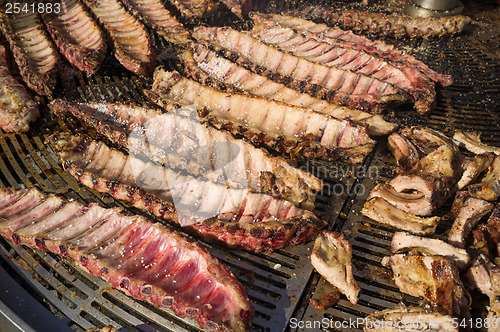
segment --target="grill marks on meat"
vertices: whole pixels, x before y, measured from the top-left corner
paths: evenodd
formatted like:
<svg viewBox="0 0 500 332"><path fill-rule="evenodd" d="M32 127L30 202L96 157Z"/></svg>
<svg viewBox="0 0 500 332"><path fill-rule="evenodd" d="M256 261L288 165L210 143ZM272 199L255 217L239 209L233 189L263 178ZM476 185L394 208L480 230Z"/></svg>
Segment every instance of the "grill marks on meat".
<svg viewBox="0 0 500 332"><path fill-rule="evenodd" d="M362 51L385 59L393 65L397 66L410 75L413 75L415 69L423 74L433 81L439 83L443 86L449 86L453 82L451 76L439 74L428 67L428 66L411 55L399 49L392 45L379 40L373 40L369 39L364 36L358 35L349 30L343 30L336 27L331 27L325 24L319 24L297 17L286 15L251 13L250 15L253 20L258 23L267 22L273 22L278 25L295 29L307 34L309 37L345 48L350 48ZM298 13L299 16L303 16L303 13Z"/></svg>
<svg viewBox="0 0 500 332"><path fill-rule="evenodd" d="M324 41L320 41L291 28L279 26L270 26L266 24L259 24L254 27L250 34L269 45L273 45L280 50L285 51L313 62L332 67L361 74L389 83L411 95L415 103L415 107L419 113L424 114L429 113L435 102L436 92L433 83L426 77L419 72L415 70L411 76L406 73L397 67L392 65L380 58L362 51L350 48L344 48Z"/></svg>
<svg viewBox="0 0 500 332"><path fill-rule="evenodd" d="M378 113L389 103L401 103L407 100L406 94L389 84L366 76L315 63L278 50L274 47L265 44L245 33L226 27L218 28L198 27L193 30L193 37L199 41L209 42L215 49L225 52L229 57L233 57L239 64L244 65L256 72L261 72L270 78L285 84L290 87L309 93L314 96L323 98L331 102L338 102L347 106Z"/></svg>
<svg viewBox="0 0 500 332"><path fill-rule="evenodd" d="M329 282L340 290L349 300L353 304L357 303L360 290L359 286L355 280L353 275L352 264L352 247L349 241L345 239L343 234L329 231L322 231L316 239L311 256L311 262L315 269Z"/></svg>
<svg viewBox="0 0 500 332"><path fill-rule="evenodd" d="M500 148L496 147L492 147L485 144L481 142L480 136L478 133L474 132L460 131L456 131L453 137L453 139L461 145L462 145L468 150L476 154L493 153L500 156Z"/></svg>
<svg viewBox="0 0 500 332"><path fill-rule="evenodd" d="M184 55L185 72L192 78L204 84L214 87L220 87L231 92L235 91L247 93L254 96L262 97L290 105L309 108L338 119L346 119L358 122L367 126L368 134L377 136L389 134L396 129L397 125L386 121L379 115L375 115L331 103L287 87L283 84L275 82L264 76L254 73L247 69L220 56L201 43L191 45L192 50L186 51Z"/></svg>
<svg viewBox="0 0 500 332"><path fill-rule="evenodd" d="M8 67L6 57L6 52L4 46L0 46L0 128L7 132L13 132L17 133L29 131L29 124L37 119L39 115L38 105L31 97L23 85L18 82L10 73Z"/></svg>
<svg viewBox="0 0 500 332"><path fill-rule="evenodd" d="M182 45L188 44L190 37L189 33L179 21L165 7L161 0L123 0L122 2L126 7L132 13L148 26L152 28L168 40L177 44Z"/></svg>
<svg viewBox="0 0 500 332"><path fill-rule="evenodd" d="M411 38L420 37L424 38L450 36L460 33L471 21L470 17L459 15L454 16L432 17L413 17L404 15L376 13L354 10L337 9L320 6L313 6L305 5L293 11L294 16L306 17L310 19L321 19L328 23L352 30L357 31L362 31L375 34L382 36L388 35L396 38L407 36Z"/></svg>
<svg viewBox="0 0 500 332"><path fill-rule="evenodd" d="M0 12L0 25L3 33L9 43L11 49L24 81L28 86L40 95L51 95L56 84L57 72L60 59L52 42L46 34L41 20L37 13L33 12L14 14L6 14L3 8Z"/></svg>
<svg viewBox="0 0 500 332"><path fill-rule="evenodd" d="M234 134L240 134L258 144L263 144L282 153L292 153L300 151L303 156L330 160L340 158L354 163L361 162L368 153L373 149L374 141L370 139L364 127L356 125L346 120L339 120L314 111L310 109L286 105L262 98L252 97L241 94L228 94L183 77L178 72L168 72L160 68L155 71L153 87L148 95L153 101L162 106L173 101L184 106L194 105L198 110L206 110L211 118L222 123L221 127L228 130Z"/></svg>
<svg viewBox="0 0 500 332"><path fill-rule="evenodd" d="M361 212L364 215L380 223L419 235L429 235L434 233L440 218L438 217L421 218L399 209L384 199L379 197L374 197L367 200Z"/></svg>
<svg viewBox="0 0 500 332"><path fill-rule="evenodd" d="M171 3L185 16L189 19L200 18L204 16L208 16L209 15L217 10L219 4L214 0L170 0Z"/></svg>
<svg viewBox="0 0 500 332"><path fill-rule="evenodd" d="M471 198L467 192L459 192L455 199L454 205L452 208L452 212L455 216L455 220L449 233L448 242L457 247L464 248L466 243L467 237L476 224L481 220L481 218L491 211L494 206L486 201L472 197Z"/></svg>
<svg viewBox="0 0 500 332"><path fill-rule="evenodd" d="M366 321L364 329L365 332L398 332L403 331L398 327L413 326L418 326L421 328L410 330L413 331L442 332L459 332L458 328L449 323L454 319L449 315L443 315L436 312L432 312L420 307L400 307L402 308L389 309L381 311L378 311L366 317Z"/></svg>
<svg viewBox="0 0 500 332"><path fill-rule="evenodd" d="M468 189L470 195L476 198L485 200L490 201L496 201L500 196L500 155L495 157L487 172L480 182L469 186Z"/></svg>
<svg viewBox="0 0 500 332"><path fill-rule="evenodd" d="M143 24L128 12L118 0L83 0L99 20L112 39L114 47L114 53L119 62L127 69L139 75L148 75L153 71L156 59L156 52L150 40L150 37Z"/></svg>
<svg viewBox="0 0 500 332"><path fill-rule="evenodd" d="M50 34L55 43L63 55L72 65L80 70L90 73L95 73L99 68L104 60L107 50L107 46L104 34L98 25L89 14L81 3L77 0L62 0L60 13L43 14L43 19Z"/></svg>
<svg viewBox="0 0 500 332"><path fill-rule="evenodd" d="M159 217L185 225L187 230L198 234L206 240L219 241L231 247L239 246L248 250L257 252L279 248L289 244L301 243L311 238L325 225L312 212L300 209L288 201L276 199L268 195L252 193L246 190L229 189L224 186L183 175L153 164L144 162L107 147L104 143L93 141L86 137L61 134L49 138L50 143L67 171L85 185L100 192L108 193L115 198L132 203L135 207L144 209Z"/></svg>
<svg viewBox="0 0 500 332"><path fill-rule="evenodd" d="M144 155L152 160L172 169L181 169L196 177L205 177L213 181L222 182L236 188L248 185L254 192L260 192L286 199L300 206L314 209L315 192L322 189L322 181L309 173L291 166L282 158L270 156L265 150L256 148L244 140L236 139L228 132L218 130L193 118L185 117L174 109L165 115L159 110L114 103L70 103L55 99L48 107L58 116L68 112L95 128L97 132L126 148L134 154Z"/></svg>
<svg viewBox="0 0 500 332"><path fill-rule="evenodd" d="M7 202L0 211L2 218L0 225L0 232L4 237L33 248L43 249L75 260L93 275L98 276L136 299L148 301L156 306L170 308L180 317L191 316L204 328L215 331L230 328L236 331L244 331L249 329L253 313L253 309L241 285L231 273L204 249L162 225L153 223L142 217L126 215L120 208L106 209L96 204L83 205L75 201L67 201L52 195L47 196L35 189L17 191L9 188L1 188L0 199Z"/></svg>
<svg viewBox="0 0 500 332"><path fill-rule="evenodd" d="M451 261L446 257L437 255L431 256L408 256L401 254L397 254L389 257L385 257L382 261L383 266L389 267L393 270L395 282L401 291L410 295L418 297L422 297L437 305L439 312L450 315L454 314L460 314L462 305L465 299L462 285L457 269Z"/></svg>
<svg viewBox="0 0 500 332"><path fill-rule="evenodd" d="M430 255L441 255L446 257L453 261L459 270L464 269L469 263L471 259L469 255L465 249L457 248L441 240L422 237L409 234L405 232L396 232L392 238L391 251L393 254L405 251L415 250L421 254Z"/></svg>

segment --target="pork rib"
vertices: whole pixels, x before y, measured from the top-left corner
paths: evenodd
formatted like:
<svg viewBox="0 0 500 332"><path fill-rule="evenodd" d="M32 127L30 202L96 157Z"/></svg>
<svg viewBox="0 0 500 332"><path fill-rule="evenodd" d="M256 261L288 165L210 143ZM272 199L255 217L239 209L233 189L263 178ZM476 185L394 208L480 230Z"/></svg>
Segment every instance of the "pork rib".
<svg viewBox="0 0 500 332"><path fill-rule="evenodd" d="M122 2L126 7L132 13L148 26L152 28L168 40L180 45L186 45L189 41L190 37L189 33L179 21L165 7L161 0L123 0Z"/></svg>
<svg viewBox="0 0 500 332"><path fill-rule="evenodd" d="M400 173L411 170L417 163L420 159L420 155L417 149L410 140L403 136L398 133L392 133L388 138L388 146L391 151L395 157L398 167L396 170L399 174Z"/></svg>
<svg viewBox="0 0 500 332"><path fill-rule="evenodd" d="M339 47L331 44L326 40L321 41L299 31L288 27L276 26L264 24L257 24L249 34L267 44L315 63L361 74L389 83L411 95L414 101L416 110L421 114L428 114L435 103L436 93L434 85L426 76L415 70L411 76L399 68L378 57L356 49Z"/></svg>
<svg viewBox="0 0 500 332"><path fill-rule="evenodd" d="M293 11L293 15L313 19L321 19L328 23L352 30L357 31L362 31L383 36L388 35L396 38L407 36L411 38L420 37L424 38L450 36L460 33L471 21L470 17L459 15L454 16L432 17L412 17L404 15L393 14L373 13L355 10L337 9L321 6L314 6L306 5L300 7Z"/></svg>
<svg viewBox="0 0 500 332"><path fill-rule="evenodd" d="M327 42L345 48L350 48L362 51L385 59L393 64L398 66L409 73L413 73L413 69L417 70L428 77L435 82L437 82L444 86L452 85L453 81L450 76L440 74L431 69L424 63L418 60L411 55L399 49L392 45L379 40L371 40L364 36L358 35L349 30L343 30L336 27L331 27L325 24L319 24L297 17L286 15L251 13L250 15L253 20L258 23L269 22L274 22L278 25L288 27L305 32L309 36L318 40Z"/></svg>
<svg viewBox="0 0 500 332"><path fill-rule="evenodd" d="M479 134L475 132L470 132L457 130L454 134L453 139L468 150L476 154L493 153L500 156L500 148L496 147L489 146L483 143L482 142Z"/></svg>
<svg viewBox="0 0 500 332"><path fill-rule="evenodd" d="M402 292L418 297L420 296L436 304L441 313L450 315L454 314L460 314L464 299L463 287L457 269L451 261L446 257L437 255L431 256L408 256L401 254L397 254L389 257L384 257L382 264L387 267L390 267L393 271L396 284Z"/></svg>
<svg viewBox="0 0 500 332"><path fill-rule="evenodd" d="M358 122L367 126L368 134L376 136L385 135L395 130L398 125L384 121L382 116L368 113L331 103L287 87L283 84L272 81L266 77L254 73L247 69L220 56L202 43L191 44L191 50L187 50L184 55L185 72L192 78L206 85L223 88L228 91L244 92L252 95L266 98L294 106L310 108L318 112L340 119L346 119Z"/></svg>
<svg viewBox="0 0 500 332"><path fill-rule="evenodd" d="M226 183L233 187L248 187L254 191L264 193L288 200L298 205L312 210L314 206L315 192L322 189L322 181L309 173L291 166L282 158L270 156L265 150L256 148L244 140L234 138L230 133L218 130L193 118L181 115L181 110L172 109L165 115L159 110L116 103L70 103L56 99L48 106L56 115L60 116L68 112L95 128L97 132L107 137L112 141L126 148L135 155L143 155L172 169L181 169L193 176L203 176L213 181L227 179Z"/></svg>
<svg viewBox="0 0 500 332"><path fill-rule="evenodd" d="M234 124L233 128L227 128L234 134L240 134L248 138L257 138L260 142L277 151L288 153L294 150L317 158L332 159L340 158L355 163L361 162L368 153L373 149L374 141L370 139L364 127L352 123L346 120L339 120L314 111L310 109L291 106L275 102L262 98L252 97L241 94L230 94L217 90L181 76L178 72L168 72L160 68L155 71L153 88L147 95L155 102L161 106L172 101L187 106L193 105L199 110L206 110L211 117L220 122ZM309 146L313 146L313 153L308 153Z"/></svg>
<svg viewBox="0 0 500 332"><path fill-rule="evenodd" d="M397 208L382 198L378 197L373 197L368 200L363 207L361 213L366 216L382 224L383 224L418 235L429 235L434 233L440 218L438 217L420 218L414 215L405 212Z"/></svg>
<svg viewBox="0 0 500 332"><path fill-rule="evenodd" d="M181 13L189 19L201 18L201 17L209 15L217 10L219 5L217 1L213 0L169 0Z"/></svg>
<svg viewBox="0 0 500 332"><path fill-rule="evenodd" d="M6 239L13 239L15 243L49 251L72 259L92 274L100 277L108 282L114 287L137 299L147 301L156 306L171 308L177 316L195 318L202 328L215 331L230 329L237 331L249 331L253 312L253 308L245 293L243 288L231 272L199 245L162 225L139 216L127 215L120 208L106 209L94 203L84 205L75 201L68 201L53 195L45 195L36 189L24 190L16 190L3 187L0 191L0 200L5 202L0 210L0 232Z"/></svg>
<svg viewBox="0 0 500 332"><path fill-rule="evenodd" d="M419 216L427 216L431 215L435 207L425 196L425 194L421 192L407 193L409 192L399 192L387 183L380 183L369 193L368 199L375 197L379 197L385 200L395 207L404 211L405 212Z"/></svg>
<svg viewBox="0 0 500 332"><path fill-rule="evenodd" d="M4 35L8 41L15 60L20 70L21 75L27 86L36 92L41 95L51 95L56 85L58 65L60 60L56 49L49 37L46 35L42 21L36 12L27 11L27 13L9 14L5 13L5 8L0 9L0 26Z"/></svg>
<svg viewBox="0 0 500 332"><path fill-rule="evenodd" d="M330 283L339 289L348 299L352 304L356 304L358 300L358 296L360 291L360 287L354 279L352 267L352 246L342 233L323 231L318 236L315 242L311 255L311 262L315 269Z"/></svg>
<svg viewBox="0 0 500 332"><path fill-rule="evenodd" d="M61 11L58 13L44 13L42 17L51 36L61 53L72 65L80 70L90 73L95 73L99 68L104 60L107 50L107 46L104 33L83 6L78 0L61 0Z"/></svg>
<svg viewBox="0 0 500 332"><path fill-rule="evenodd" d="M206 240L219 241L231 247L240 247L257 252L279 248L289 244L301 243L308 240L326 224L309 211L300 209L288 201L276 199L268 195L252 193L247 190L229 189L225 186L184 175L156 165L145 162L108 147L104 143L94 141L84 136L73 136L65 134L50 136L49 141L65 169L83 184L97 191L110 194L114 198L132 203L135 207L144 209L159 217L185 225L187 230L197 234Z"/></svg>
<svg viewBox="0 0 500 332"><path fill-rule="evenodd" d="M199 27L194 29L192 36L199 41L209 42L215 49L220 50L235 58L238 63L246 66L254 71L265 73L269 78L278 80L290 87L298 89L316 96L324 98L331 102L338 102L348 106L371 112L379 112L390 103L402 103L408 100L407 94L387 83L362 75L315 63L309 61L278 50L274 47L264 44L246 33L237 31L227 27Z"/></svg>
<svg viewBox="0 0 500 332"><path fill-rule="evenodd" d="M17 133L24 132L29 130L29 124L37 119L39 115L39 110L38 105L30 96L23 85L18 82L10 73L8 67L6 57L6 51L4 46L0 46L0 128L7 132L13 132Z"/></svg>
<svg viewBox="0 0 500 332"><path fill-rule="evenodd" d="M156 57L156 52L151 42L150 37L143 24L130 14L118 0L83 0L92 11L109 34L113 42L115 58L127 69L139 75L147 75L151 73L155 67Z"/></svg>

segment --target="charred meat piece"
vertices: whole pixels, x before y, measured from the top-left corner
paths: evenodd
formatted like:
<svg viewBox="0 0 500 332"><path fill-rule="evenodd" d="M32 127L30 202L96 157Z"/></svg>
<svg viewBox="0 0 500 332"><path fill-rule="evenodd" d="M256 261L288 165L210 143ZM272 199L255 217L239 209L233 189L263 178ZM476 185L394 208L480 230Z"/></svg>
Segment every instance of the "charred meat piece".
<svg viewBox="0 0 500 332"><path fill-rule="evenodd" d="M415 234L422 235L429 235L434 233L440 218L438 217L420 218L414 215L407 213L402 210L397 208L382 198L378 197L373 197L368 200L363 207L361 213L366 216L380 223Z"/></svg>
<svg viewBox="0 0 500 332"><path fill-rule="evenodd" d="M0 46L0 126L1 129L7 132L13 132L17 133L29 131L29 124L37 119L39 115L39 110L38 105L32 98L26 90L24 86L17 81L10 73L7 64L5 46Z"/></svg>
<svg viewBox="0 0 500 332"><path fill-rule="evenodd" d="M301 32L288 27L267 25L268 24L257 24L250 33L253 37L257 38L267 44L273 46L282 51L284 51L312 62L369 76L391 84L406 92L411 95L414 102L416 110L421 114L426 114L431 110L435 102L436 93L434 85L427 77L416 70L411 77L397 67L390 64L381 58L356 49L346 48L331 44L326 41L320 41L315 38L302 34Z"/></svg>
<svg viewBox="0 0 500 332"><path fill-rule="evenodd" d="M352 247L349 241L345 239L343 234L329 231L323 231L318 236L315 242L311 256L311 260L312 264L317 271L321 275L330 283L339 289L349 300L352 304L356 304L358 300L358 296L360 289L354 278L352 270Z"/></svg>
<svg viewBox="0 0 500 332"><path fill-rule="evenodd" d="M450 76L440 74L432 70L428 66L411 55L395 47L380 40L371 40L363 36L356 34L349 30L343 30L336 27L331 27L325 24L317 24L310 20L306 20L301 18L287 15L253 13L249 14L255 23L268 23L273 22L278 25L288 27L302 31L309 36L321 41L327 42L333 45L337 45L347 49L350 48L362 51L379 57L391 62L391 64L396 65L409 74L414 74L414 70L418 70L435 82L437 82L444 86L449 86L453 82Z"/></svg>
<svg viewBox="0 0 500 332"><path fill-rule="evenodd" d="M419 192L409 193L403 192L399 192L386 183L380 183L372 190L367 199L374 197L378 197L382 198L397 208L402 210L405 212L419 216L427 216L431 215L435 207L432 203L428 201L424 194Z"/></svg>
<svg viewBox="0 0 500 332"><path fill-rule="evenodd" d="M491 297L492 293L491 288L491 282L489 270L486 265L487 264L481 263L483 264L475 264L471 266L465 275L467 281L473 288L477 289L487 296Z"/></svg>
<svg viewBox="0 0 500 332"><path fill-rule="evenodd" d="M487 172L480 182L469 186L468 190L471 196L481 199L489 201L495 201L499 198L500 194L500 155L495 157Z"/></svg>
<svg viewBox="0 0 500 332"><path fill-rule="evenodd" d="M417 149L410 140L402 136L398 133L392 133L388 138L388 146L391 151L395 157L398 167L396 170L399 173L412 169L417 163L420 159L420 155Z"/></svg>
<svg viewBox="0 0 500 332"><path fill-rule="evenodd" d="M459 332L458 327L453 327L452 323L453 317L448 315L444 315L437 312L433 312L420 307L399 307L401 308L389 309L378 311L366 317L364 331L367 332L397 332L410 331L415 332L419 331L428 332ZM411 330L405 328L407 327L411 329Z"/></svg>
<svg viewBox="0 0 500 332"><path fill-rule="evenodd" d="M488 220L485 230L488 234L496 249L497 256L500 255L500 206L498 203L493 210L493 211Z"/></svg>
<svg viewBox="0 0 500 332"><path fill-rule="evenodd" d="M256 148L244 140L234 138L230 133L213 128L194 117L183 116L181 110L171 109L165 114L158 110L117 103L70 103L57 99L48 106L58 117L68 112L95 128L97 132L107 137L112 141L126 148L134 155L142 155L169 168L183 170L195 177L203 176L214 182L221 182L235 188L247 186L255 192L261 192L291 201L298 205L312 210L314 206L315 192L322 189L322 181L309 173L290 166L284 159L270 156L265 150Z"/></svg>
<svg viewBox="0 0 500 332"><path fill-rule="evenodd" d="M352 30L357 31L362 31L383 36L391 36L396 38L406 36L411 38L420 37L424 38L450 36L460 33L471 21L470 17L459 15L454 16L432 17L413 17L404 15L396 14L373 13L355 10L337 9L328 7L307 5L298 8L292 12L295 16L304 17L312 19L321 19L328 23Z"/></svg>
<svg viewBox="0 0 500 332"><path fill-rule="evenodd" d="M437 131L430 128L418 126L414 126L409 128L404 128L399 131L401 135L407 138L417 147L421 154L428 155L439 147L443 145L447 145L454 152L458 150L458 146L454 142L454 141L442 133Z"/></svg>
<svg viewBox="0 0 500 332"><path fill-rule="evenodd" d="M123 0L122 2L126 7L132 13L148 26L152 28L166 39L180 45L188 45L190 37L189 33L179 21L165 7L161 0Z"/></svg>
<svg viewBox="0 0 500 332"><path fill-rule="evenodd" d="M217 54L202 43L192 44L192 49L185 52L183 58L185 66L185 72L192 78L204 84L214 87L221 87L230 92L244 92L254 96L262 97L290 105L309 108L317 112L331 116L335 118L355 121L367 126L368 133L375 136L386 135L392 132L397 128L397 124L386 122L381 115L376 115L334 104L287 87L283 84L275 82L262 75L254 73L244 67L232 62Z"/></svg>
<svg viewBox="0 0 500 332"><path fill-rule="evenodd" d="M112 195L114 198L132 203L135 207L144 209L161 218L181 224L188 230L207 240L222 242L231 247L242 247L251 251L272 250L286 245L304 242L314 236L325 224L311 212L297 208L293 203L266 195L253 193L243 189L234 189L199 178L194 178L151 163L147 163L108 147L104 143L94 141L87 137L61 134L49 137L49 141L65 169L78 180L92 189Z"/></svg>
<svg viewBox="0 0 500 332"><path fill-rule="evenodd" d="M439 312L450 315L455 314L460 314L462 305L465 299L462 284L460 280L458 272L452 261L445 257L437 255L431 256L408 256L401 254L397 254L389 257L385 257L382 261L383 265L392 269L394 274L395 283L403 293L418 297L422 297L437 305Z"/></svg>
<svg viewBox="0 0 500 332"><path fill-rule="evenodd" d="M22 77L27 86L40 95L51 95L56 84L57 74L60 58L54 45L50 39L46 34L43 23L37 13L31 11L14 14L7 14L4 8L0 10L0 27L9 44L15 60L19 68Z"/></svg>
<svg viewBox="0 0 500 332"><path fill-rule="evenodd" d="M272 46L268 45L245 33L226 27L199 27L194 29L192 36L199 41L209 42L215 49L223 51L229 56L234 58L239 64L244 65L255 71L264 73L270 78L317 97L321 97L331 102L338 102L348 106L375 113L381 112L388 103L405 103L408 99L407 94L387 83L364 75L322 65L281 51Z"/></svg>
<svg viewBox="0 0 500 332"><path fill-rule="evenodd" d="M109 34L113 42L115 58L127 69L139 75L147 75L151 73L155 67L156 57L156 52L154 47L151 42L150 37L143 24L128 12L118 0L83 0L92 11Z"/></svg>
<svg viewBox="0 0 500 332"><path fill-rule="evenodd" d="M369 137L364 127L355 124L346 120L339 120L314 111L310 109L286 105L263 98L252 97L241 94L229 94L201 84L181 76L178 72L168 72L160 68L155 71L153 87L148 96L160 106L173 102L186 106L194 105L198 110L205 110L209 116L222 123L234 124L233 134L240 134L248 138L252 138L256 135L264 137L264 141L257 142L283 153L299 151L304 155L308 155L307 149L312 149L317 158L332 159L340 158L354 163L361 162L364 158L373 148L375 142Z"/></svg>
<svg viewBox="0 0 500 332"><path fill-rule="evenodd" d="M200 246L162 225L138 216L128 215L118 208L106 209L94 203L84 205L75 201L68 201L53 195L44 195L36 189L18 191L10 188L1 188L0 199L9 201L0 210L2 217L0 224L0 233L8 239L12 239L18 244L49 251L64 257L70 257L93 275L98 276L134 298L147 301L156 306L170 308L180 317L189 316L197 321L201 327L216 331L231 329L238 331L249 330L253 313L253 309L241 285L230 271Z"/></svg>
<svg viewBox="0 0 500 332"><path fill-rule="evenodd" d="M479 175L485 171L492 164L495 157L494 153L486 153L477 155L470 159L465 159L462 167L464 171L461 178L457 184L457 188L460 190L464 188L475 181Z"/></svg>
<svg viewBox="0 0 500 332"><path fill-rule="evenodd" d="M234 14L241 18L242 17L252 10L253 4L252 5L253 0L221 0Z"/></svg>
<svg viewBox="0 0 500 332"><path fill-rule="evenodd" d="M48 31L61 53L72 65L80 70L90 73L95 73L99 68L104 60L107 50L107 46L104 33L98 25L78 0L61 0L61 11L58 13L46 13L42 16Z"/></svg>
<svg viewBox="0 0 500 332"><path fill-rule="evenodd" d="M396 232L392 239L391 249L392 253L398 253L403 251L416 250L421 253L427 255L441 255L446 257L453 261L460 271L470 263L470 257L465 249L457 248L441 240L422 237L409 234L405 232Z"/></svg>
<svg viewBox="0 0 500 332"><path fill-rule="evenodd" d="M473 132L461 131L459 130L454 133L453 139L470 151L477 154L491 153L495 153L496 155L500 155L500 148L496 147L489 146L481 142L480 134Z"/></svg>
<svg viewBox="0 0 500 332"><path fill-rule="evenodd" d="M217 10L219 4L214 0L169 0L182 14L189 19L201 18L201 17L209 15Z"/></svg>
<svg viewBox="0 0 500 332"><path fill-rule="evenodd" d="M493 322L499 319L500 315L500 268L496 267L492 268L490 272L491 286L490 306L488 315L488 319ZM493 332L497 331L497 327L496 324L492 324L488 331Z"/></svg>

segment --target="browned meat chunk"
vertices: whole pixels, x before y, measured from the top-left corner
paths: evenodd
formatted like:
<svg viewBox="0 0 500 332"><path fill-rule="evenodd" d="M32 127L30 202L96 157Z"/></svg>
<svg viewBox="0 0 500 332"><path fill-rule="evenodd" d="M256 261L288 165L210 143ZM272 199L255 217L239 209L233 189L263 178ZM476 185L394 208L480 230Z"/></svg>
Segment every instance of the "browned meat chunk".
<svg viewBox="0 0 500 332"><path fill-rule="evenodd" d="M465 160L462 166L464 170L461 178L457 184L457 188L460 190L464 188L475 181L479 175L485 171L492 163L495 157L494 153L487 153L474 156L472 159L465 159Z"/></svg>
<svg viewBox="0 0 500 332"><path fill-rule="evenodd" d="M392 133L388 138L388 146L391 151L396 159L398 167L396 170L398 173L402 173L411 169L415 166L420 159L420 155L417 149L411 142L411 141L397 133Z"/></svg>
<svg viewBox="0 0 500 332"><path fill-rule="evenodd" d="M190 19L199 18L210 15L218 9L218 2L214 0L169 0L183 15Z"/></svg>
<svg viewBox="0 0 500 332"><path fill-rule="evenodd" d="M465 275L467 282L474 288L480 290L484 294L490 297L492 296L491 287L491 282L489 270L485 264L476 264L471 266Z"/></svg>
<svg viewBox="0 0 500 332"><path fill-rule="evenodd" d="M482 178L481 182L471 185L467 188L472 197L489 201L496 201L500 196L500 155L496 156L493 162L490 166L486 175Z"/></svg>
<svg viewBox="0 0 500 332"><path fill-rule="evenodd" d="M374 197L378 197L382 198L397 208L402 210L410 214L413 214L419 216L427 216L431 215L435 207L432 203L428 201L424 194L420 192L407 193L397 191L387 183L380 183L372 190L367 199Z"/></svg>
<svg viewBox="0 0 500 332"><path fill-rule="evenodd" d="M468 150L476 154L493 153L500 156L500 148L496 147L489 146L482 143L479 134L475 132L460 131L456 131L453 137L453 139L459 143L463 146Z"/></svg>
<svg viewBox="0 0 500 332"><path fill-rule="evenodd" d="M327 231L323 231L318 236L315 242L311 256L311 262L314 267L326 280L339 289L348 298L351 303L356 304L358 300L358 296L360 289L354 278L352 270L352 247L349 241L345 239L343 234Z"/></svg>
<svg viewBox="0 0 500 332"><path fill-rule="evenodd" d="M380 223L402 230L410 232L414 234L423 235L429 235L434 233L440 219L439 217L421 218L407 213L395 207L382 198L378 197L373 197L366 202L361 212L364 215Z"/></svg>

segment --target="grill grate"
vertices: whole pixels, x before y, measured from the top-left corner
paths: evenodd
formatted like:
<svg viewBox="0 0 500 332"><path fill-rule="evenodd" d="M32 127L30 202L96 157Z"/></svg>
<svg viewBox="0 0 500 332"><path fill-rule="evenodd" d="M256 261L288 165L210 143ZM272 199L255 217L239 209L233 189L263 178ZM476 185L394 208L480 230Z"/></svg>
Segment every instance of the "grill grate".
<svg viewBox="0 0 500 332"><path fill-rule="evenodd" d="M361 166L353 167L340 164L320 165L309 163L302 165L324 180L324 189L317 198L317 213L329 222L329 229L343 230L352 242L356 277L362 289L359 305L353 306L344 297L333 307L324 312L314 309L308 298L320 298L334 289L311 268L309 257L312 244L279 250L271 254L256 254L226 249L220 246L202 243L209 251L231 269L244 286L256 310L256 315L253 322L255 331L278 331L292 328L290 319L320 321L324 318L340 322L350 319L361 318L377 310L393 307L400 302L417 304L419 300L400 293L391 279L391 272L380 265L380 259L388 253L393 230L373 223L359 214L363 203L376 180L384 180L391 175L391 162L382 141ZM195 321L175 317L171 311L155 308L144 302L134 300L119 291L111 289L105 282L84 272L71 261L63 261L55 255L31 249L0 239L0 271L10 276L56 317L57 323L69 330L82 331L90 327L112 324L130 331L198 331ZM457 129L478 130L487 144L500 145L499 125L500 83L498 11L489 11L481 16L475 17L478 22L472 32L452 40L420 41L403 40L393 41L438 71L453 74L455 82L452 86L439 91L436 107L430 116L424 118L402 108L393 118L401 125L424 125L450 133ZM37 186L46 193L53 192L85 202L97 202L107 207L118 206L161 222L161 220L80 185L75 179L63 171L52 151L43 143L45 136L57 130L86 133L97 138L96 132L72 118L56 119L42 106L42 118L28 135L0 134L0 185L19 188ZM152 107L141 92L152 84L152 79L135 76L124 71L110 56L100 72L95 75L86 75L68 68L63 68L56 96L71 100L94 101L132 101ZM164 50L158 55L162 63L169 68L175 68L175 49L153 34L158 49ZM255 2L261 11L288 9L296 5L297 1ZM468 10L473 13L490 7L468 4ZM7 299L8 284L0 287L0 299ZM208 20L221 22L225 17L223 12ZM446 223L437 229L441 237L446 228ZM235 19L232 24L239 26L249 25ZM363 177L363 169L368 170L368 177ZM183 232L177 226L168 226Z"/></svg>

